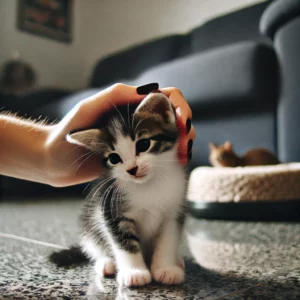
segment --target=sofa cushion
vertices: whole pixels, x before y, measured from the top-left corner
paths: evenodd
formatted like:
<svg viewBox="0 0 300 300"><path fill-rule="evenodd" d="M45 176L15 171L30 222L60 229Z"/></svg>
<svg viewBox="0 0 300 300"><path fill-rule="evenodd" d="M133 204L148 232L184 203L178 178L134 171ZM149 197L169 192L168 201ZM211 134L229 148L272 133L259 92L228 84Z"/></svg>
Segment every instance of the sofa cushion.
<svg viewBox="0 0 300 300"><path fill-rule="evenodd" d="M270 0L265 2L248 7L226 15L214 19L194 29L191 33L191 49L192 53L198 52L222 46L241 41L251 40L269 42L267 38L259 34L259 21L265 9L270 4Z"/></svg>
<svg viewBox="0 0 300 300"><path fill-rule="evenodd" d="M107 84L136 77L141 72L150 67L173 59L181 56L189 52L189 36L179 35L174 35L166 37L153 40L153 41L141 44L111 55L99 61L93 71L90 84L91 87L100 87Z"/></svg>
<svg viewBox="0 0 300 300"><path fill-rule="evenodd" d="M250 42L245 42L194 55L179 59L150 69L133 82L136 84L143 84L154 81L159 83L160 87L171 86L175 86L181 89L192 108L196 111L194 112L213 107L217 110L226 108L233 109L233 105L246 106L260 106L270 103L275 106L277 97L278 86L277 77L278 77L276 56L273 49L267 45Z"/></svg>

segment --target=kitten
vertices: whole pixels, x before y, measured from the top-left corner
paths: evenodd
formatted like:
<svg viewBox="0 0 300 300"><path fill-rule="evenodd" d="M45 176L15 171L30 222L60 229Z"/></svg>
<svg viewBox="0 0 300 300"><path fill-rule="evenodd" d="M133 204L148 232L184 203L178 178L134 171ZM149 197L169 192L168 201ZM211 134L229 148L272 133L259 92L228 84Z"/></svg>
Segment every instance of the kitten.
<svg viewBox="0 0 300 300"><path fill-rule="evenodd" d="M272 153L266 149L262 148L255 148L248 151L244 154L242 156L238 156L233 150L232 145L228 140L224 145L217 146L212 143L209 144L210 150L210 155L209 159L212 165L216 167L230 167L247 166L270 165L274 165L280 163L277 157Z"/></svg>
<svg viewBox="0 0 300 300"><path fill-rule="evenodd" d="M119 284L127 286L142 286L151 282L152 278L157 282L164 284L179 284L183 282L185 277L183 260L178 253L178 248L185 215L186 171L180 164L177 155L177 150L179 133L177 128L175 111L167 96L161 93L151 93L138 105L122 106L102 117L96 128L72 133L68 136L68 140L73 143L84 146L99 156L105 170L106 179L97 184L91 192L91 197L86 200L80 219L82 232L81 237L80 248L74 247L51 255L50 259L58 265L69 265L78 262L85 262L87 258L93 260L96 273L102 276L111 276L117 272L117 280Z"/></svg>

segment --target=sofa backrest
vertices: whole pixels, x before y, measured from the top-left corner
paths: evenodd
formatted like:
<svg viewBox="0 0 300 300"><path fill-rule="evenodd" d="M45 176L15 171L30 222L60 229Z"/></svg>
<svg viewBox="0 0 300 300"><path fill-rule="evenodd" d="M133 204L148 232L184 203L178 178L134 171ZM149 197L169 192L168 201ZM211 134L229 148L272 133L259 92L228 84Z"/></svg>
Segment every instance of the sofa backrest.
<svg viewBox="0 0 300 300"><path fill-rule="evenodd" d="M186 34L179 35L173 35L166 37L159 38L131 47L108 56L100 60L96 65L92 73L89 86L93 88L133 79L147 69L156 65L174 60L174 59L221 46L227 45L241 41L252 40L268 42L267 38L259 34L259 21L262 14L271 1L266 1L256 5L248 7L226 15L214 19L192 30Z"/></svg>
<svg viewBox="0 0 300 300"><path fill-rule="evenodd" d="M201 26L192 30L190 33L191 39L191 52L195 53L241 41L247 41L249 40L270 43L272 42L265 37L261 35L259 31L259 25L260 19L264 11L271 1L267 1L251 6L217 18L207 22Z"/></svg>
<svg viewBox="0 0 300 300"><path fill-rule="evenodd" d="M108 56L99 61L93 71L90 83L90 87L101 87L101 86L122 80L131 79L135 77L146 69L153 66L185 55L185 54L190 52L189 46L190 44L189 39L190 37L186 35L174 35L166 37L160 38L144 43L138 45Z"/></svg>

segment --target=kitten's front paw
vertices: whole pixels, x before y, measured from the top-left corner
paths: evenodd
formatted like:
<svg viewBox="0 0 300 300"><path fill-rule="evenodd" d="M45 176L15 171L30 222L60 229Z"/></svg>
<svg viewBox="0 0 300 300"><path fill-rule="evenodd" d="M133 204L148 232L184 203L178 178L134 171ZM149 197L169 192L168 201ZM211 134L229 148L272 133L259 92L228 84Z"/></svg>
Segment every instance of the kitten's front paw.
<svg viewBox="0 0 300 300"><path fill-rule="evenodd" d="M184 270L185 270L185 263L183 258L181 257L179 257L177 261L177 265Z"/></svg>
<svg viewBox="0 0 300 300"><path fill-rule="evenodd" d="M151 273L146 269L130 269L132 270L120 271L118 274L117 280L120 285L124 285L128 287L144 286L145 285L150 283L152 279L151 277Z"/></svg>
<svg viewBox="0 0 300 300"><path fill-rule="evenodd" d="M96 262L95 269L96 273L101 276L108 277L115 275L116 271L115 263L114 262L111 258L105 258L107 257L100 259Z"/></svg>
<svg viewBox="0 0 300 300"><path fill-rule="evenodd" d="M171 267L156 268L151 271L153 277L155 281L162 284L171 285L179 284L183 283L185 279L185 275L184 271L181 267L177 266L169 266Z"/></svg>

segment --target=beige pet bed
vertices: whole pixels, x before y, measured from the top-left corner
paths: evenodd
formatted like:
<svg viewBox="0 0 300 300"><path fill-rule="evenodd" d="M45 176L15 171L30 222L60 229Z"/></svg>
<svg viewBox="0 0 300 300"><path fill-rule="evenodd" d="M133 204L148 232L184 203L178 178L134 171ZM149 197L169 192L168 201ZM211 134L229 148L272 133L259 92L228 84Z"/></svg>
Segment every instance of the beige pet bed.
<svg viewBox="0 0 300 300"><path fill-rule="evenodd" d="M188 191L188 199L192 201L219 202L230 202L259 201L275 201L300 199L300 163L292 163L288 164L282 164L270 166L241 167L233 168L225 168L199 167L193 170L190 177Z"/></svg>

